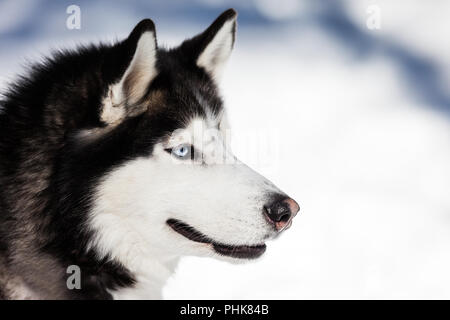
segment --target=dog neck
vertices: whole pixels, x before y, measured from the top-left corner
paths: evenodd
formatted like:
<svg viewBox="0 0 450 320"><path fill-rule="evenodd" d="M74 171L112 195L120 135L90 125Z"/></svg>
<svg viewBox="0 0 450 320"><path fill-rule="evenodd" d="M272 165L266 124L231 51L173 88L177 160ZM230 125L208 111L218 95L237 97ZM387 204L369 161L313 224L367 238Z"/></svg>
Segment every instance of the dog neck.
<svg viewBox="0 0 450 320"><path fill-rule="evenodd" d="M173 259L159 260L145 261L136 269L132 271L135 281L133 286L111 290L110 292L114 299L121 300L130 300L153 299L162 299L162 291L165 284L174 272L180 258L171 258Z"/></svg>

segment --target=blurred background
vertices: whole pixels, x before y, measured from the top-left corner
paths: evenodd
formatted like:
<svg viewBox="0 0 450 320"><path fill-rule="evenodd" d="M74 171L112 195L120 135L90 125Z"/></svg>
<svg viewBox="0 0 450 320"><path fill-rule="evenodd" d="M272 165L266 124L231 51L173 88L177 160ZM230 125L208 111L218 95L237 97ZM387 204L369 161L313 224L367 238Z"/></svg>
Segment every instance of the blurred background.
<svg viewBox="0 0 450 320"><path fill-rule="evenodd" d="M156 24L159 44L171 47L205 29L223 10L233 6L239 13L237 42L222 83L223 92L235 136L242 137L248 132L265 132L263 143L254 151L246 152L237 146L236 153L279 186L300 203L302 210L290 230L270 244L262 260L247 265L233 265L213 260L189 257L184 259L164 290L167 299L311 299L450 298L450 42L450 1L378 0L248 0L91 1L1 0L0 5L0 89L28 64L55 49L90 42L108 41L125 38L141 18L152 18ZM81 9L81 29L69 29L66 24L70 14L65 11L72 4Z"/></svg>

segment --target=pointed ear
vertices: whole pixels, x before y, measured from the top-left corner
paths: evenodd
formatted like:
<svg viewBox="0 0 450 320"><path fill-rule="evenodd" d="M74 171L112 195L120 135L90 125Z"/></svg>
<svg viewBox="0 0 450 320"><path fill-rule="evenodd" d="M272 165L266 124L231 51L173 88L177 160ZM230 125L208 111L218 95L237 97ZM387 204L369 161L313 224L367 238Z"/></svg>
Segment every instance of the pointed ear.
<svg viewBox="0 0 450 320"><path fill-rule="evenodd" d="M223 68L229 57L233 48L235 39L236 23L237 14L235 10L229 9L220 15L202 35L203 44L200 47L201 50L196 62L198 66L204 68L214 79L220 79Z"/></svg>
<svg viewBox="0 0 450 320"><path fill-rule="evenodd" d="M123 43L124 49L129 53L127 58L129 62L124 72L119 81L111 86L109 90L108 95L104 102L104 108L101 116L104 121L108 123L116 122L126 116L139 114L142 111L140 107L140 102L147 92L149 86L157 74L156 65L157 44L154 23L149 19L145 19L138 24Z"/></svg>
<svg viewBox="0 0 450 320"><path fill-rule="evenodd" d="M211 77L217 80L220 79L222 71L232 51L235 39L237 12L233 9L229 9L223 13L202 33L190 40L183 43L181 47L190 50L190 54L193 54L197 66L204 69Z"/></svg>

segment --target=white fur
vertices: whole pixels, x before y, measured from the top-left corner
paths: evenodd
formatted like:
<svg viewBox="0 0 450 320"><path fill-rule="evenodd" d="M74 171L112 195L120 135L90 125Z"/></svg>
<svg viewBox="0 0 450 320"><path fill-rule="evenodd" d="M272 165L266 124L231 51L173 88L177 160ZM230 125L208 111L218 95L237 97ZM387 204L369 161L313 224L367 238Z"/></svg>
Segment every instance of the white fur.
<svg viewBox="0 0 450 320"><path fill-rule="evenodd" d="M237 20L233 18L223 24L222 28L221 28L199 56L197 60L197 65L205 69L212 77L216 79L220 79L224 66L230 55L232 50L233 44L233 29Z"/></svg>
<svg viewBox="0 0 450 320"><path fill-rule="evenodd" d="M125 116L126 114L125 110L124 105L117 105L114 103L112 89L111 87L106 98L104 98L102 102L102 111L100 116L102 121L109 124L116 124L120 122Z"/></svg>
<svg viewBox="0 0 450 320"><path fill-rule="evenodd" d="M161 299L161 289L174 270L180 257L185 255L208 256L235 262L239 260L221 256L214 251L211 244L194 242L179 234L166 224L168 219L176 219L188 224L216 242L228 245L259 245L277 234L263 216L263 207L272 193L281 193L273 184L235 158L229 149L227 141L223 140L227 124L225 113L217 117L210 113L205 99L197 92L197 100L204 108L206 116L202 118L187 119L186 127L174 132L170 138L155 145L152 156L131 159L105 176L97 187L94 195L95 201L89 223L95 237L90 245L102 257L112 257L133 273L137 281L134 287L111 292L115 299ZM116 123L126 116L126 112L114 109L126 99L137 102L156 72L154 65L154 35L150 33L140 40L134 57L122 80L111 88L110 94L104 101L105 107L101 118L108 123ZM217 79L233 47L233 29L235 22L235 17L225 23L198 58L197 64ZM201 157L193 161L176 159L164 149L187 143L192 144ZM145 70L143 78L139 77L131 95L124 96L123 84L126 78L139 70ZM82 135L83 139L89 139L96 132L87 132Z"/></svg>
<svg viewBox="0 0 450 320"><path fill-rule="evenodd" d="M276 234L265 220L262 211L268 193L279 191L273 184L237 160L230 164L215 164L215 153L227 154L234 159L219 136L213 139L208 137L203 141L200 135L213 124L217 126L217 120L196 118L187 126L187 131L175 133L174 139L156 144L152 157L131 160L108 174L97 187L95 206L91 214L90 224L96 235L95 241L91 244L101 256L109 255L121 263L137 276L138 282L135 288L113 292L114 297L119 299L138 298L160 298L162 286L174 270L179 257L184 255L211 256L231 261L236 259L221 257L213 251L210 245L190 241L170 228L165 222L171 217L187 223L217 242L232 245L255 245L263 243ZM204 154L203 164L197 164L189 160L176 160L164 150L170 143L175 144L193 141L196 148ZM185 141L189 135L192 141Z"/></svg>
<svg viewBox="0 0 450 320"><path fill-rule="evenodd" d="M111 87L106 98L103 101L103 107L101 115L102 121L111 124L118 123L126 116L125 101L130 105L137 103L144 95L152 79L158 74L155 66L156 62L156 42L154 32L147 31L141 35L137 45L135 53L130 64L119 82ZM131 92L126 92L124 86L126 80L132 83ZM139 110L139 108L134 109Z"/></svg>

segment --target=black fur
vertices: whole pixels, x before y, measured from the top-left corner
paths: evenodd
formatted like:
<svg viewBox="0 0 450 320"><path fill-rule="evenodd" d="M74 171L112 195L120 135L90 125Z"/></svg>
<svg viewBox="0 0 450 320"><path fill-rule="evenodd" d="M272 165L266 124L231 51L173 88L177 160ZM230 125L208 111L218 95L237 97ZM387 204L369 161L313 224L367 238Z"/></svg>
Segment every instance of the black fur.
<svg viewBox="0 0 450 320"><path fill-rule="evenodd" d="M0 298L12 297L7 286L16 280L24 283L42 298L53 299L111 299L107 290L134 285L134 275L113 259L98 259L92 250L88 251L86 247L92 236L85 226L92 201L91 194L99 178L128 159L140 156L151 156L153 145L175 129L183 126L185 119L195 114L203 114L204 110L195 97L195 91L205 97L213 113L218 114L223 107L214 83L206 72L195 65L196 58L224 22L235 15L234 10L228 10L217 19L207 31L172 50L158 49L157 56L158 75L150 84L145 99L149 105L148 111L124 121L87 142L76 135L82 130L108 127L100 120L101 102L107 93L109 86L120 79L130 62L140 35L146 31L154 31L153 21L147 19L139 23L127 39L116 44L81 47L73 51L61 51L30 68L29 72L8 88L0 105ZM66 267L74 264L80 266L82 271L82 290L68 290L66 286Z"/></svg>

